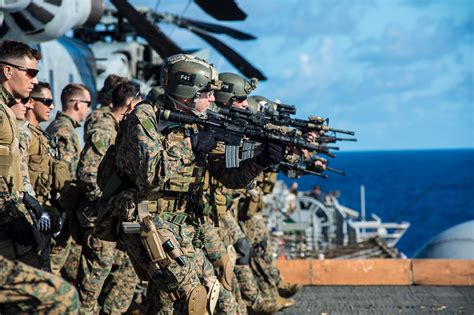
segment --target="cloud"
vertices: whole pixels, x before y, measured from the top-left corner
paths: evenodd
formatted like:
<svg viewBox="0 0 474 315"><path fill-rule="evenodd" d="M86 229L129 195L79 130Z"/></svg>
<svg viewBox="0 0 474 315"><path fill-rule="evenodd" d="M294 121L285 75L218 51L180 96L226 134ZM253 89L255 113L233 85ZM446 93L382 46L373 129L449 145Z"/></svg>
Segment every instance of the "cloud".
<svg viewBox="0 0 474 315"><path fill-rule="evenodd" d="M416 24L411 28L398 24L391 24L386 26L379 37L370 37L355 42L352 48L354 60L374 64L378 63L405 64L426 60L436 59L452 53L462 45L467 45L473 47L472 37L473 33L472 23L472 15L468 20L461 23L457 23L452 19L447 18L439 21L426 18L420 18Z"/></svg>

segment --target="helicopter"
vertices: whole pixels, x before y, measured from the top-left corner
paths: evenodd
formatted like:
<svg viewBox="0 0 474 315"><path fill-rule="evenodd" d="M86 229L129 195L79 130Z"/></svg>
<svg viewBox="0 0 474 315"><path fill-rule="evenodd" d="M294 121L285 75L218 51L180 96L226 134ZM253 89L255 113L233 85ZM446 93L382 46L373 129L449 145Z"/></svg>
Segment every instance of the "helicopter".
<svg viewBox="0 0 474 315"><path fill-rule="evenodd" d="M17 0L6 2L0 1L0 39L13 39L23 41L38 49L43 55L40 65L39 80L50 82L55 101L58 105L60 92L65 85L72 82L86 84L94 98L108 75L112 73L139 81L145 92L150 86L158 85L158 78L163 60L176 53L191 53L182 48L161 31L159 24L168 23L186 29L205 40L220 53L245 76L266 80L265 75L248 62L244 57L211 34L224 34L240 40L255 40L254 36L222 25L199 21L167 13L156 12L148 8L136 8L126 0L110 0L111 4L105 5L102 0ZM197 0L193 1L207 13L218 20L233 21L246 19L246 15L233 0L218 1ZM209 48L191 52L205 59L210 53Z"/></svg>

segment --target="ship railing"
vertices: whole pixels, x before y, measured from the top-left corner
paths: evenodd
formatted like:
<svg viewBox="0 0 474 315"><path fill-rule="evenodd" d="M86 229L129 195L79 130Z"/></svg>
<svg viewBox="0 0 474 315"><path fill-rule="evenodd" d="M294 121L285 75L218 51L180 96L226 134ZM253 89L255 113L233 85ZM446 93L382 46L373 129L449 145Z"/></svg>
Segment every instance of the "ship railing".
<svg viewBox="0 0 474 315"><path fill-rule="evenodd" d="M377 237L381 237L386 242L389 247L394 247L405 233L411 224L407 222L397 223L391 223L393 222L383 223L379 217L372 213L372 220L368 221L356 221L350 220L348 223L350 228L354 234L351 236L354 238L353 242L361 242L370 238Z"/></svg>

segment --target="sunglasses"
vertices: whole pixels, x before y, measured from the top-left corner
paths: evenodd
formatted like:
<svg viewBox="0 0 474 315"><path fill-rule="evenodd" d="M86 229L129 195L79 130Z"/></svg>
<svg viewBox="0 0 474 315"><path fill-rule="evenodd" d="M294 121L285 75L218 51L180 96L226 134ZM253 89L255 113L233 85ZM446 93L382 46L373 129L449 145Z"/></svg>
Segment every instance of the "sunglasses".
<svg viewBox="0 0 474 315"><path fill-rule="evenodd" d="M91 101L81 100L76 99L72 99L68 101L75 101L79 102L86 103L88 107L90 107L92 102Z"/></svg>
<svg viewBox="0 0 474 315"><path fill-rule="evenodd" d="M38 101L42 103L47 106L51 106L53 102L53 99L48 98L34 97L30 96L30 98L36 101Z"/></svg>
<svg viewBox="0 0 474 315"><path fill-rule="evenodd" d="M26 72L27 75L32 79L36 77L39 72L39 70L38 69L28 68L20 66L3 61L0 61L0 63L10 66L17 69L17 70Z"/></svg>

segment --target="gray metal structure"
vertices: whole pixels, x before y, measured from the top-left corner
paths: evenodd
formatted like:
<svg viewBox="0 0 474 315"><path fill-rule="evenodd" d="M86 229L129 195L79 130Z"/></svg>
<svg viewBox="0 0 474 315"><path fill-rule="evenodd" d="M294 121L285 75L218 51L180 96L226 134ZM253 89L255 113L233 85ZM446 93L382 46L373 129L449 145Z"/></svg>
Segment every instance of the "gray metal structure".
<svg viewBox="0 0 474 315"><path fill-rule="evenodd" d="M474 259L474 219L454 226L439 234L429 241L415 256L415 258L442 259Z"/></svg>
<svg viewBox="0 0 474 315"><path fill-rule="evenodd" d="M329 196L325 203L311 197L299 194L296 198L296 210L291 213L285 212L286 202L290 191L282 181L278 181L272 194L265 197L264 201L265 207L264 213L269 217L269 225L274 237L273 244L277 256L282 254L289 258L314 257L319 257L324 253L335 249L339 247L364 242L370 239L377 239L385 244L392 249L410 226L409 222L393 223L385 223L377 216L373 214L370 220L360 220L359 212L340 204L336 196Z"/></svg>

